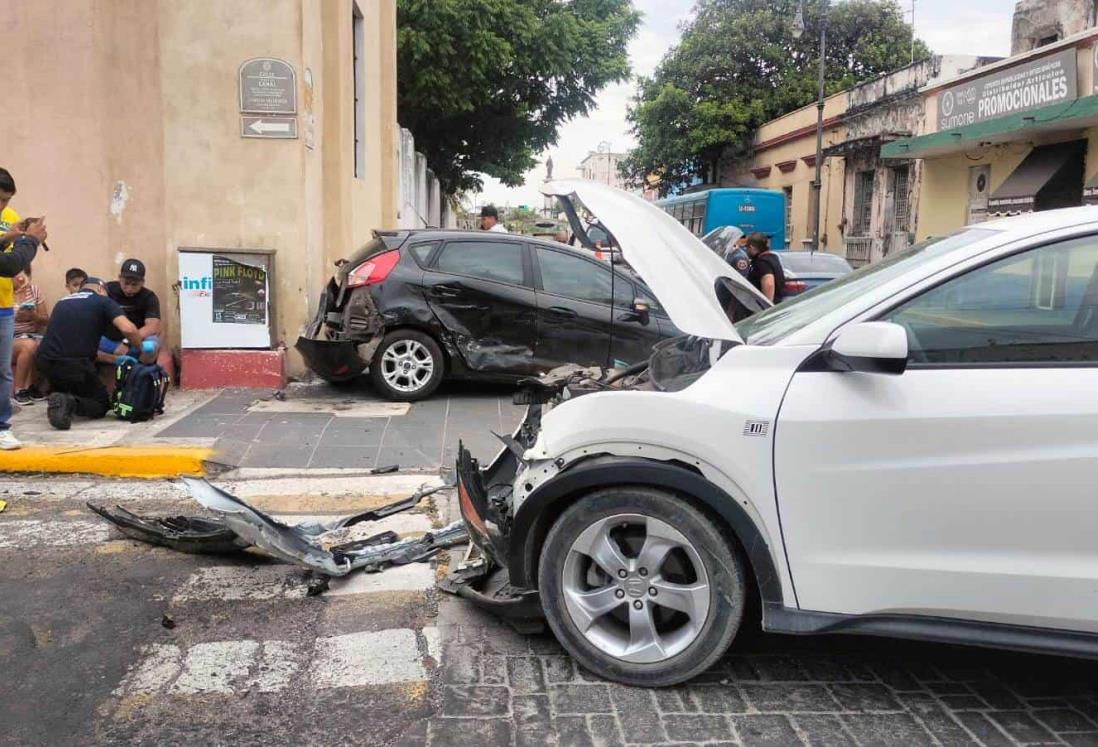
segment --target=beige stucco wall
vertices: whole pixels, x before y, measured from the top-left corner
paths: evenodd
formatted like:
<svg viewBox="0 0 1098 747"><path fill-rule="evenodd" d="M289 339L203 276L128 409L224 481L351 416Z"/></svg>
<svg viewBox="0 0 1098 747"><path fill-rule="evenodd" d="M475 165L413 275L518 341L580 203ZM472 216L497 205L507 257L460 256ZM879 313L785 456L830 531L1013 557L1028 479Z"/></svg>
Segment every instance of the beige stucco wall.
<svg viewBox="0 0 1098 747"><path fill-rule="evenodd" d="M966 225L968 216L968 197L969 167L990 163L990 181L989 194L999 187L1024 158L1031 149L1028 145L1019 143L990 148L979 154L959 154L954 156L924 160L920 195L916 238L920 240L948 233Z"/></svg>
<svg viewBox="0 0 1098 747"><path fill-rule="evenodd" d="M168 283L162 252L165 242L164 197L161 162L162 143L157 4L132 0L125 2L101 0L37 0L6 5L6 95L9 109L0 122L0 165L12 171L19 192L11 205L24 216L46 215L52 252L40 254L34 265L35 279L51 302L63 293L63 274L68 267L79 266L91 273L114 277L125 254L147 258L150 284L164 296ZM119 198L112 213L112 196L118 183Z"/></svg>
<svg viewBox="0 0 1098 747"><path fill-rule="evenodd" d="M24 215L47 214L52 251L35 262L35 278L51 298L59 294L65 269L76 264L91 273L113 277L121 260L130 255L146 260L149 286L161 296L169 342L178 344L177 251L180 247L267 249L275 252L275 339L291 348L334 262L364 242L371 229L395 226L396 123L395 0L357 0L364 24L366 56L363 60L366 168L362 179L354 178L353 133L352 0L236 0L231 4L198 0L37 0L33 3L13 3L5 15L11 35L6 44L9 99L33 102L26 116L14 113L0 120L1 165L12 171L19 190L13 206ZM237 71L244 59L268 56L284 59L294 67L297 78L298 140L241 139ZM308 112L315 122L315 148L305 147ZM290 373L303 373L301 362L291 350ZM311 94L306 90L306 69L314 81Z"/></svg>
<svg viewBox="0 0 1098 747"><path fill-rule="evenodd" d="M787 235L788 247L800 250L811 237L812 215L811 184L815 176L815 167L802 160L816 153L815 128L818 112L814 103L764 124L756 131L755 142L758 149L750 157L722 163L719 180L722 185L750 186L778 190L788 187L792 188L791 209L792 230ZM826 158L821 173L821 198L823 206L821 217L821 245L823 249L841 254L843 250L840 228L842 215L844 168L842 158ZM825 125L823 143L825 148L845 139L845 127L828 121L841 116L846 110L848 98L844 92L825 99L824 115ZM755 176L750 169L771 166L769 174L761 178ZM776 165L794 161L793 169L783 173Z"/></svg>

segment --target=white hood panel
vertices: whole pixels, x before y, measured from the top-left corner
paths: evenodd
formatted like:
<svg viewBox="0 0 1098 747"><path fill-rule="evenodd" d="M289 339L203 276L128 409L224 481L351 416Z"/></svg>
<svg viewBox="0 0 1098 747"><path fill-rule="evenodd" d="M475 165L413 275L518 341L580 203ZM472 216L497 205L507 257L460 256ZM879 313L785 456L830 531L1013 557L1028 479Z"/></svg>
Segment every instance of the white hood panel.
<svg viewBox="0 0 1098 747"><path fill-rule="evenodd" d="M724 278L767 302L745 279L673 218L661 209L637 196L601 183L585 180L557 180L543 184L542 191L544 195L570 197L596 216L599 222L610 231L620 245L622 256L647 283L676 326L685 333L708 338L741 342L741 338L717 299L717 280Z"/></svg>

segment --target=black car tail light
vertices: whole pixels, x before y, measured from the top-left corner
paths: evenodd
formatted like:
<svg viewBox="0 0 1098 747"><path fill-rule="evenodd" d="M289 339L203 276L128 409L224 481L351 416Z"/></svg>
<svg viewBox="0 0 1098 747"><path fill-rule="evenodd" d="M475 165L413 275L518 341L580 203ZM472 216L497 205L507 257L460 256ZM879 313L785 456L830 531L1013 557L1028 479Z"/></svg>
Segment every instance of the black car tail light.
<svg viewBox="0 0 1098 747"><path fill-rule="evenodd" d="M400 259L399 250L391 250L373 256L356 267L347 274L347 287L352 288L366 286L381 282L389 275Z"/></svg>

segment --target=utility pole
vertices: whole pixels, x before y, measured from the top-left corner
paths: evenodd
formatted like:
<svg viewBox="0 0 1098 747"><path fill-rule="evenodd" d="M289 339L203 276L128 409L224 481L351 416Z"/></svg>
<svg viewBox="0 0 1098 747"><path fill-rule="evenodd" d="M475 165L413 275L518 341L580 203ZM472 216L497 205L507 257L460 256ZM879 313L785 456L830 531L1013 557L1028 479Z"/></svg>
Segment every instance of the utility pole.
<svg viewBox="0 0 1098 747"><path fill-rule="evenodd" d="M910 61L912 65L914 62L915 33L915 14L916 0L911 0L911 44Z"/></svg>
<svg viewBox="0 0 1098 747"><path fill-rule="evenodd" d="M816 137L815 177L812 187L814 219L812 226L811 251L819 250L822 203L823 129L825 98L826 44L827 23L829 8L829 0L820 0L820 24ZM793 36L798 39L803 35L805 28L803 16L804 0L802 0L793 23Z"/></svg>

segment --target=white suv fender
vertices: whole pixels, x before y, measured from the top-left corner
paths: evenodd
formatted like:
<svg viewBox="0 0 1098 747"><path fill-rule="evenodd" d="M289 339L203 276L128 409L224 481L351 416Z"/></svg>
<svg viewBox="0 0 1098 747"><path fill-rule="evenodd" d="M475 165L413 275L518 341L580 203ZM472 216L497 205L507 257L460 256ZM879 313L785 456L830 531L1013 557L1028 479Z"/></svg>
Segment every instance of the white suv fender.
<svg viewBox="0 0 1098 747"><path fill-rule="evenodd" d="M795 598L782 544L773 473L773 436L781 400L792 374L815 347L782 348L740 346L732 349L695 383L681 392L625 391L588 394L559 405L544 415L537 441L524 455L525 467L518 472L513 487L513 508L525 565L528 569L549 521L581 494L616 484L649 484L685 494L719 516L745 549L765 599L795 607Z"/></svg>

